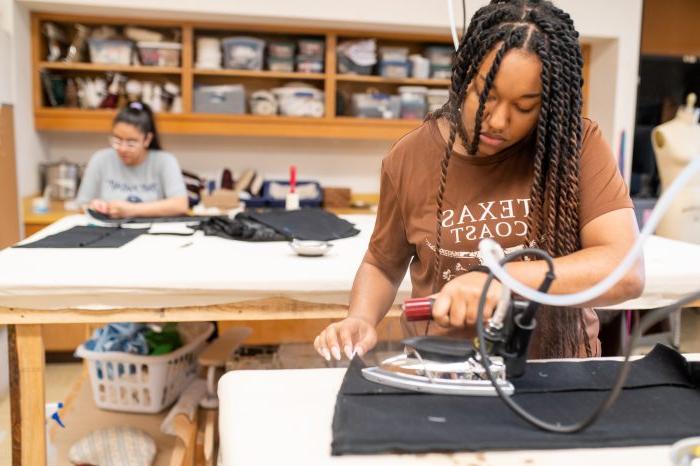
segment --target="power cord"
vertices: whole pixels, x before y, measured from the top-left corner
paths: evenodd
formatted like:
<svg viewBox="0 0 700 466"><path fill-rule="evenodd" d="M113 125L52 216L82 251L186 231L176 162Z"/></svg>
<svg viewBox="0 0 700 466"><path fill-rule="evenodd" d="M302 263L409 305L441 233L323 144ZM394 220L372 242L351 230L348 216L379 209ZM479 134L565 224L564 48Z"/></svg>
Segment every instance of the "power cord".
<svg viewBox="0 0 700 466"><path fill-rule="evenodd" d="M489 272L480 297L477 316L478 348L481 363L489 379L500 398L514 413L527 422L542 430L557 433L574 433L582 431L594 423L614 402L622 391L627 376L631 367L629 359L634 348L641 335L655 324L678 309L700 299L700 289L667 306L655 309L645 316L634 329L630 339L626 347L623 364L607 397L593 412L590 416L579 422L568 425L554 424L543 420L528 412L518 404L508 395L504 393L491 371L489 359L485 349L486 345L484 334L484 310L487 292L494 277L493 273ZM523 255L536 255L546 260L552 270L553 260L545 251L529 248L508 255L500 261L501 266Z"/></svg>

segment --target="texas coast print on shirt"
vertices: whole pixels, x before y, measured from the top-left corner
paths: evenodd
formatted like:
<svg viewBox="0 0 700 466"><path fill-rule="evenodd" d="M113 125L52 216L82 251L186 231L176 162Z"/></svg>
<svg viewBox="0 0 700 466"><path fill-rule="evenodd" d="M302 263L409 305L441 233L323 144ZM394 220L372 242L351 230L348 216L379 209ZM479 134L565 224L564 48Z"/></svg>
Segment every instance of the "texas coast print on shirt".
<svg viewBox="0 0 700 466"><path fill-rule="evenodd" d="M526 247L536 247L536 241L528 241L528 218L530 214L530 198L518 198L516 199L490 200L482 202L462 204L461 208L445 209L442 216L442 242L439 255L453 260L443 260L443 266L448 266L441 271L442 279L448 281L473 267L484 263L483 258L478 248L480 240L491 238L500 244L504 249L505 255ZM434 252L435 246L426 235L425 245Z"/></svg>

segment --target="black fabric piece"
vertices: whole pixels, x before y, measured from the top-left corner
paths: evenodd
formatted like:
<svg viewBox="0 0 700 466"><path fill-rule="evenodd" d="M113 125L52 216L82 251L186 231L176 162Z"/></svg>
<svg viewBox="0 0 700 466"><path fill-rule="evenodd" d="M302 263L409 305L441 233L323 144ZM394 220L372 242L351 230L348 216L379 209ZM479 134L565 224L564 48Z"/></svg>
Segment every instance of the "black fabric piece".
<svg viewBox="0 0 700 466"><path fill-rule="evenodd" d="M364 365L357 356L349 367L338 395L333 422L332 455L368 453L406 452L411 453L491 450L584 448L670 444L682 438L693 436L700 432L700 364L687 362L679 353L658 344L646 357L634 362L620 397L600 419L585 431L573 434L560 434L545 432L525 422L509 410L498 397L469 397L423 394L387 387L365 380L360 373ZM574 423L589 415L608 394L622 362L592 360L577 362L529 362L524 376L513 381L515 388L514 400L534 414L550 422Z"/></svg>
<svg viewBox="0 0 700 466"><path fill-rule="evenodd" d="M233 220L226 217L215 217L205 221L194 227L194 229L203 231L208 236L215 236L227 239L256 242L279 241L287 241L287 238L273 229L249 218L244 213L239 213Z"/></svg>
<svg viewBox="0 0 700 466"><path fill-rule="evenodd" d="M84 226L76 226L68 230L52 235L46 237L30 243L13 246L16 248L118 248L128 243L139 236L146 233L149 229L143 229L112 227Z"/></svg>
<svg viewBox="0 0 700 466"><path fill-rule="evenodd" d="M170 223L185 222L190 223L206 221L207 220L218 217L227 218L224 216L187 216L189 215L179 216L151 217L136 217L114 218L89 208L87 211L89 217L101 222L116 225L120 225L132 223Z"/></svg>
<svg viewBox="0 0 700 466"><path fill-rule="evenodd" d="M268 226L290 239L326 241L351 237L359 234L359 230L355 228L353 224L323 209L305 208L291 211L282 210L256 211L245 212L251 219Z"/></svg>

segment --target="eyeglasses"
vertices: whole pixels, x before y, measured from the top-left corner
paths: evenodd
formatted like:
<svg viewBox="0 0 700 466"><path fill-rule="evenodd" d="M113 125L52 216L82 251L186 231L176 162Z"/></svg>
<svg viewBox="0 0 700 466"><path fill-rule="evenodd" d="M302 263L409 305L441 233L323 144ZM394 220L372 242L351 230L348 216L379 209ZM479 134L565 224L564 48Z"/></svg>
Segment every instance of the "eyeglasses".
<svg viewBox="0 0 700 466"><path fill-rule="evenodd" d="M133 150L138 148L142 146L142 141L132 139L128 139L124 140L115 136L110 136L108 139L110 146L116 150L123 146L129 150Z"/></svg>

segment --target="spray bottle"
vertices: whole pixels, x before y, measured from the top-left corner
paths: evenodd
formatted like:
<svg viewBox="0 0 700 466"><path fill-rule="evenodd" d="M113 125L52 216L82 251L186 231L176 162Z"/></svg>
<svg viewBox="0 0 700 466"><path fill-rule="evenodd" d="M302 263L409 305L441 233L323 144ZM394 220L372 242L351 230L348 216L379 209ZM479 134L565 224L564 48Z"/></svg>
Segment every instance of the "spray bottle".
<svg viewBox="0 0 700 466"><path fill-rule="evenodd" d="M56 403L47 403L45 406L46 434L46 448L47 466L54 466L56 463L56 449L50 441L49 428L52 420L57 423L60 427L65 428L65 427L59 415L59 410L65 406L61 401Z"/></svg>

